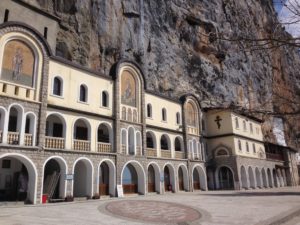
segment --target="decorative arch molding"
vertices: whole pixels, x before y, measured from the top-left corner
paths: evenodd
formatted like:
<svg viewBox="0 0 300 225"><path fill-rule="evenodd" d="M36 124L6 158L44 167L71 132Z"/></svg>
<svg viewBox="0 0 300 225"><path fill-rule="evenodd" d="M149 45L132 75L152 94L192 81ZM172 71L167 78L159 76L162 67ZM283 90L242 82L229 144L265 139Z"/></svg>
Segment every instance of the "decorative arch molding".
<svg viewBox="0 0 300 225"><path fill-rule="evenodd" d="M111 145L113 145L114 135L112 124L106 121L100 121L97 126L97 131L101 125L105 125L107 128L109 132L109 141ZM97 132L96 135L97 136ZM96 138L97 141L97 137Z"/></svg>
<svg viewBox="0 0 300 225"><path fill-rule="evenodd" d="M223 144L218 145L215 149L212 150L213 156L214 158L219 157L217 154L220 150L225 150L227 153L228 154L223 156L232 156L232 149L229 147Z"/></svg>
<svg viewBox="0 0 300 225"><path fill-rule="evenodd" d="M1 155L0 154L0 159L7 157L10 157L18 160L24 164L25 165L29 175L28 190L28 197L30 201L34 204L38 203L37 202L37 189L38 173L35 165L30 158L24 155L17 153L6 153Z"/></svg>
<svg viewBox="0 0 300 225"><path fill-rule="evenodd" d="M66 137L67 129L67 125L65 115L59 112L54 111L52 112L47 112L46 117L46 122L47 120L50 116L57 116L61 121L63 125L63 135L64 139Z"/></svg>
<svg viewBox="0 0 300 225"><path fill-rule="evenodd" d="M167 167L168 167L170 174L170 184L171 182L173 192L176 192L177 191L176 184L176 173L177 171L173 165L169 162L165 163L163 167L163 172L166 166Z"/></svg>

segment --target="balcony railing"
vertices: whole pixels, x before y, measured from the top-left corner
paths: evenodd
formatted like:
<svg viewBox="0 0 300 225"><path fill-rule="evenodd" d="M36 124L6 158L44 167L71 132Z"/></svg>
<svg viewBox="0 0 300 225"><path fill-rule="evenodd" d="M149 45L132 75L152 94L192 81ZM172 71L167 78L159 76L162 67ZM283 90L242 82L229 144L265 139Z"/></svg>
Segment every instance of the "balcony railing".
<svg viewBox="0 0 300 225"><path fill-rule="evenodd" d="M46 136L45 139L45 148L56 149L64 149L65 147L65 139L63 138L58 137L54 137Z"/></svg>
<svg viewBox="0 0 300 225"><path fill-rule="evenodd" d="M148 148L147 149L147 156L150 157L157 157L157 153L156 149Z"/></svg>
<svg viewBox="0 0 300 225"><path fill-rule="evenodd" d="M284 161L284 159L283 155L279 154L270 153L266 153L266 158L268 159L275 160Z"/></svg>
<svg viewBox="0 0 300 225"><path fill-rule="evenodd" d="M7 137L7 143L9 144L18 145L19 143L19 132L8 132Z"/></svg>
<svg viewBox="0 0 300 225"><path fill-rule="evenodd" d="M175 151L175 158L178 159L184 159L185 157L185 153L180 151Z"/></svg>
<svg viewBox="0 0 300 225"><path fill-rule="evenodd" d="M79 140L75 139L73 142L73 148L74 150L83 151L90 151L90 141L83 140Z"/></svg>
<svg viewBox="0 0 300 225"><path fill-rule="evenodd" d="M171 158L171 151L169 150L161 150L161 157L164 158Z"/></svg>
<svg viewBox="0 0 300 225"><path fill-rule="evenodd" d="M24 139L25 137L24 142L25 146L32 146L33 144L33 140L32 136L33 138L32 134L25 134Z"/></svg>
<svg viewBox="0 0 300 225"><path fill-rule="evenodd" d="M98 142L97 145L97 151L101 153L111 153L112 151L111 144L109 143Z"/></svg>

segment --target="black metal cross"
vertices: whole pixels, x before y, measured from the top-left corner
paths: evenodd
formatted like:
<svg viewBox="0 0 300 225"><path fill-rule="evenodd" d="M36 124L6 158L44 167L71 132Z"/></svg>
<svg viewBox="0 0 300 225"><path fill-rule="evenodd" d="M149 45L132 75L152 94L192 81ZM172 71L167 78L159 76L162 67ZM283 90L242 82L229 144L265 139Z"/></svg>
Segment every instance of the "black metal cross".
<svg viewBox="0 0 300 225"><path fill-rule="evenodd" d="M221 123L220 123L222 120L220 116L218 116L220 115L216 116L216 120L215 121L218 127L219 130L221 126Z"/></svg>

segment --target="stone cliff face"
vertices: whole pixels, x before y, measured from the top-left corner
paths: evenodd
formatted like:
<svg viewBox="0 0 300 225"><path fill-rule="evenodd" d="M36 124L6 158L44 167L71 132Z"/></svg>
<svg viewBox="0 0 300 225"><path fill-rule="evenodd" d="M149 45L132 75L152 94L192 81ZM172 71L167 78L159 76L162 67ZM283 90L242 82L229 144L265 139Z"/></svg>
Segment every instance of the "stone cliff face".
<svg viewBox="0 0 300 225"><path fill-rule="evenodd" d="M276 141L272 132L273 120L271 114L282 118L285 123L285 136L289 145L295 145L295 135L300 132L300 80L299 71L300 67L299 52L286 46L279 49L249 52L244 49L241 43L220 40L218 37L235 38L242 34L251 38L268 37L276 22L276 17L271 0L169 0L162 1L144 0L26 0L61 17L62 21L57 43L57 54L91 68L108 74L112 65L121 58L129 58L140 64L148 81L147 89L159 91L167 95L177 97L189 91L195 94L202 103L202 107L224 107L233 106L247 110L263 117L266 121L264 125L264 132L267 140Z"/></svg>

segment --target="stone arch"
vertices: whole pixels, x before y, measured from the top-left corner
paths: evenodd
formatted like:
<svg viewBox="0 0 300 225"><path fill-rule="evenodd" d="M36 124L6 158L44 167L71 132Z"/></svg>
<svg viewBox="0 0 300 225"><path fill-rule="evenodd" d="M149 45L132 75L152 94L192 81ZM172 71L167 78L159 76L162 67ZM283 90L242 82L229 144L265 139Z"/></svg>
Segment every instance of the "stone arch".
<svg viewBox="0 0 300 225"><path fill-rule="evenodd" d="M122 184L124 188L124 181L123 179L124 175L124 171L127 166L127 165L131 165L135 170L137 175L137 192L141 194L145 194L146 192L145 183L146 185L145 178L145 172L141 164L138 162L134 160L130 160L132 161L128 161L123 167L121 173L121 186Z"/></svg>
<svg viewBox="0 0 300 225"><path fill-rule="evenodd" d="M242 188L248 189L249 187L248 181L248 177L247 172L244 166L241 166L241 184Z"/></svg>
<svg viewBox="0 0 300 225"><path fill-rule="evenodd" d="M86 140L91 140L91 125L88 119L80 117L81 118L77 118L74 122L73 127L72 131L73 129L73 138L76 139L75 136L76 138L76 133L75 128L76 130L76 124L81 121L83 122L87 129Z"/></svg>
<svg viewBox="0 0 300 225"><path fill-rule="evenodd" d="M272 187L270 188L274 187L273 181L272 180L272 176L270 168L267 169L267 174L269 187Z"/></svg>
<svg viewBox="0 0 300 225"><path fill-rule="evenodd" d="M278 180L278 178L275 168L274 168L272 173L273 177L273 181L274 187L280 187Z"/></svg>
<svg viewBox="0 0 300 225"><path fill-rule="evenodd" d="M263 187L262 183L262 179L260 171L256 166L255 171L256 183L256 187L262 188Z"/></svg>
<svg viewBox="0 0 300 225"><path fill-rule="evenodd" d="M115 165L113 161L109 159L105 159L101 160L98 166L98 178L100 178L100 171L102 163L107 165L109 170L108 183L108 192L111 196L115 196L116 192L116 169ZM98 186L100 190L100 179L97 179L98 183Z"/></svg>
<svg viewBox="0 0 300 225"><path fill-rule="evenodd" d="M50 166L51 167L51 165L48 165L51 161L55 161L59 166L59 179L57 184L58 186L58 197L63 199L66 197L67 189L67 181L65 178L65 176L68 172L68 167L66 162L65 159L60 156L52 156L48 158L47 158L44 163L42 169L43 167L42 181L43 181L42 185L41 192L42 193L44 194L46 190L45 189L46 176L45 170L47 169L48 175L52 175L50 171L53 171L53 173L55 169L54 168L47 168L47 165Z"/></svg>
<svg viewBox="0 0 300 225"><path fill-rule="evenodd" d="M261 171L262 177L262 186L266 188L268 188L268 183L267 176L266 172L264 168L263 167Z"/></svg>
<svg viewBox="0 0 300 225"><path fill-rule="evenodd" d="M84 157L80 157L75 161L73 165L72 174L74 174L74 178L72 184L73 196L76 197L85 197L89 198L93 196L93 174L94 168L92 162L88 158Z"/></svg>
<svg viewBox="0 0 300 225"><path fill-rule="evenodd" d="M169 163L166 163L163 168L164 174L164 190L165 192L171 189L174 192L176 192L176 183L175 170L174 166ZM167 171L169 171L169 174L167 174ZM170 188L168 187L170 184Z"/></svg>
<svg viewBox="0 0 300 225"><path fill-rule="evenodd" d="M249 165L248 170L249 180L250 188L256 188L255 179L254 173L252 167L250 166Z"/></svg>
<svg viewBox="0 0 300 225"><path fill-rule="evenodd" d="M154 170L155 178L155 185L154 183L155 190L157 193L161 193L161 189L160 174L160 169L157 163L155 162L150 162L147 166L147 171L149 174L149 167L152 166ZM149 175L148 178L148 193L149 191L149 185L152 185L153 187L153 184L149 184Z"/></svg>
<svg viewBox="0 0 300 225"><path fill-rule="evenodd" d="M181 164L178 167L177 174L178 172L178 186L179 186L178 190L180 190L189 191L189 177L188 170L186 166L187 165ZM180 178L181 180L180 176L179 176L181 172L183 177L181 178L183 179L181 182ZM180 170L183 170L181 171L180 173ZM179 187L182 186L182 188ZM182 184L180 183L182 182Z"/></svg>
<svg viewBox="0 0 300 225"><path fill-rule="evenodd" d="M37 196L37 183L38 175L36 167L32 161L31 159L24 155L17 153L6 153L1 155L0 154L0 159L9 158L15 159L19 161L26 167L28 174L28 185L27 190L28 188L27 197L27 198L31 203L36 204Z"/></svg>
<svg viewBox="0 0 300 225"><path fill-rule="evenodd" d="M11 135L8 135L8 144L23 144L22 142L24 138L25 121L24 118L24 109L22 105L15 103L14 103L10 105L8 109L8 132L12 132ZM14 132L15 134L15 135L13 134Z"/></svg>
<svg viewBox="0 0 300 225"><path fill-rule="evenodd" d="M191 170L193 171L192 180L194 190L197 190L198 188L204 191L208 190L207 189L207 182L205 169L200 165L194 165L193 169ZM196 177L196 176L199 176L197 180ZM197 172L197 174L193 174L196 172ZM199 186L197 187L195 189L195 186ZM199 185L198 183L199 181Z"/></svg>

